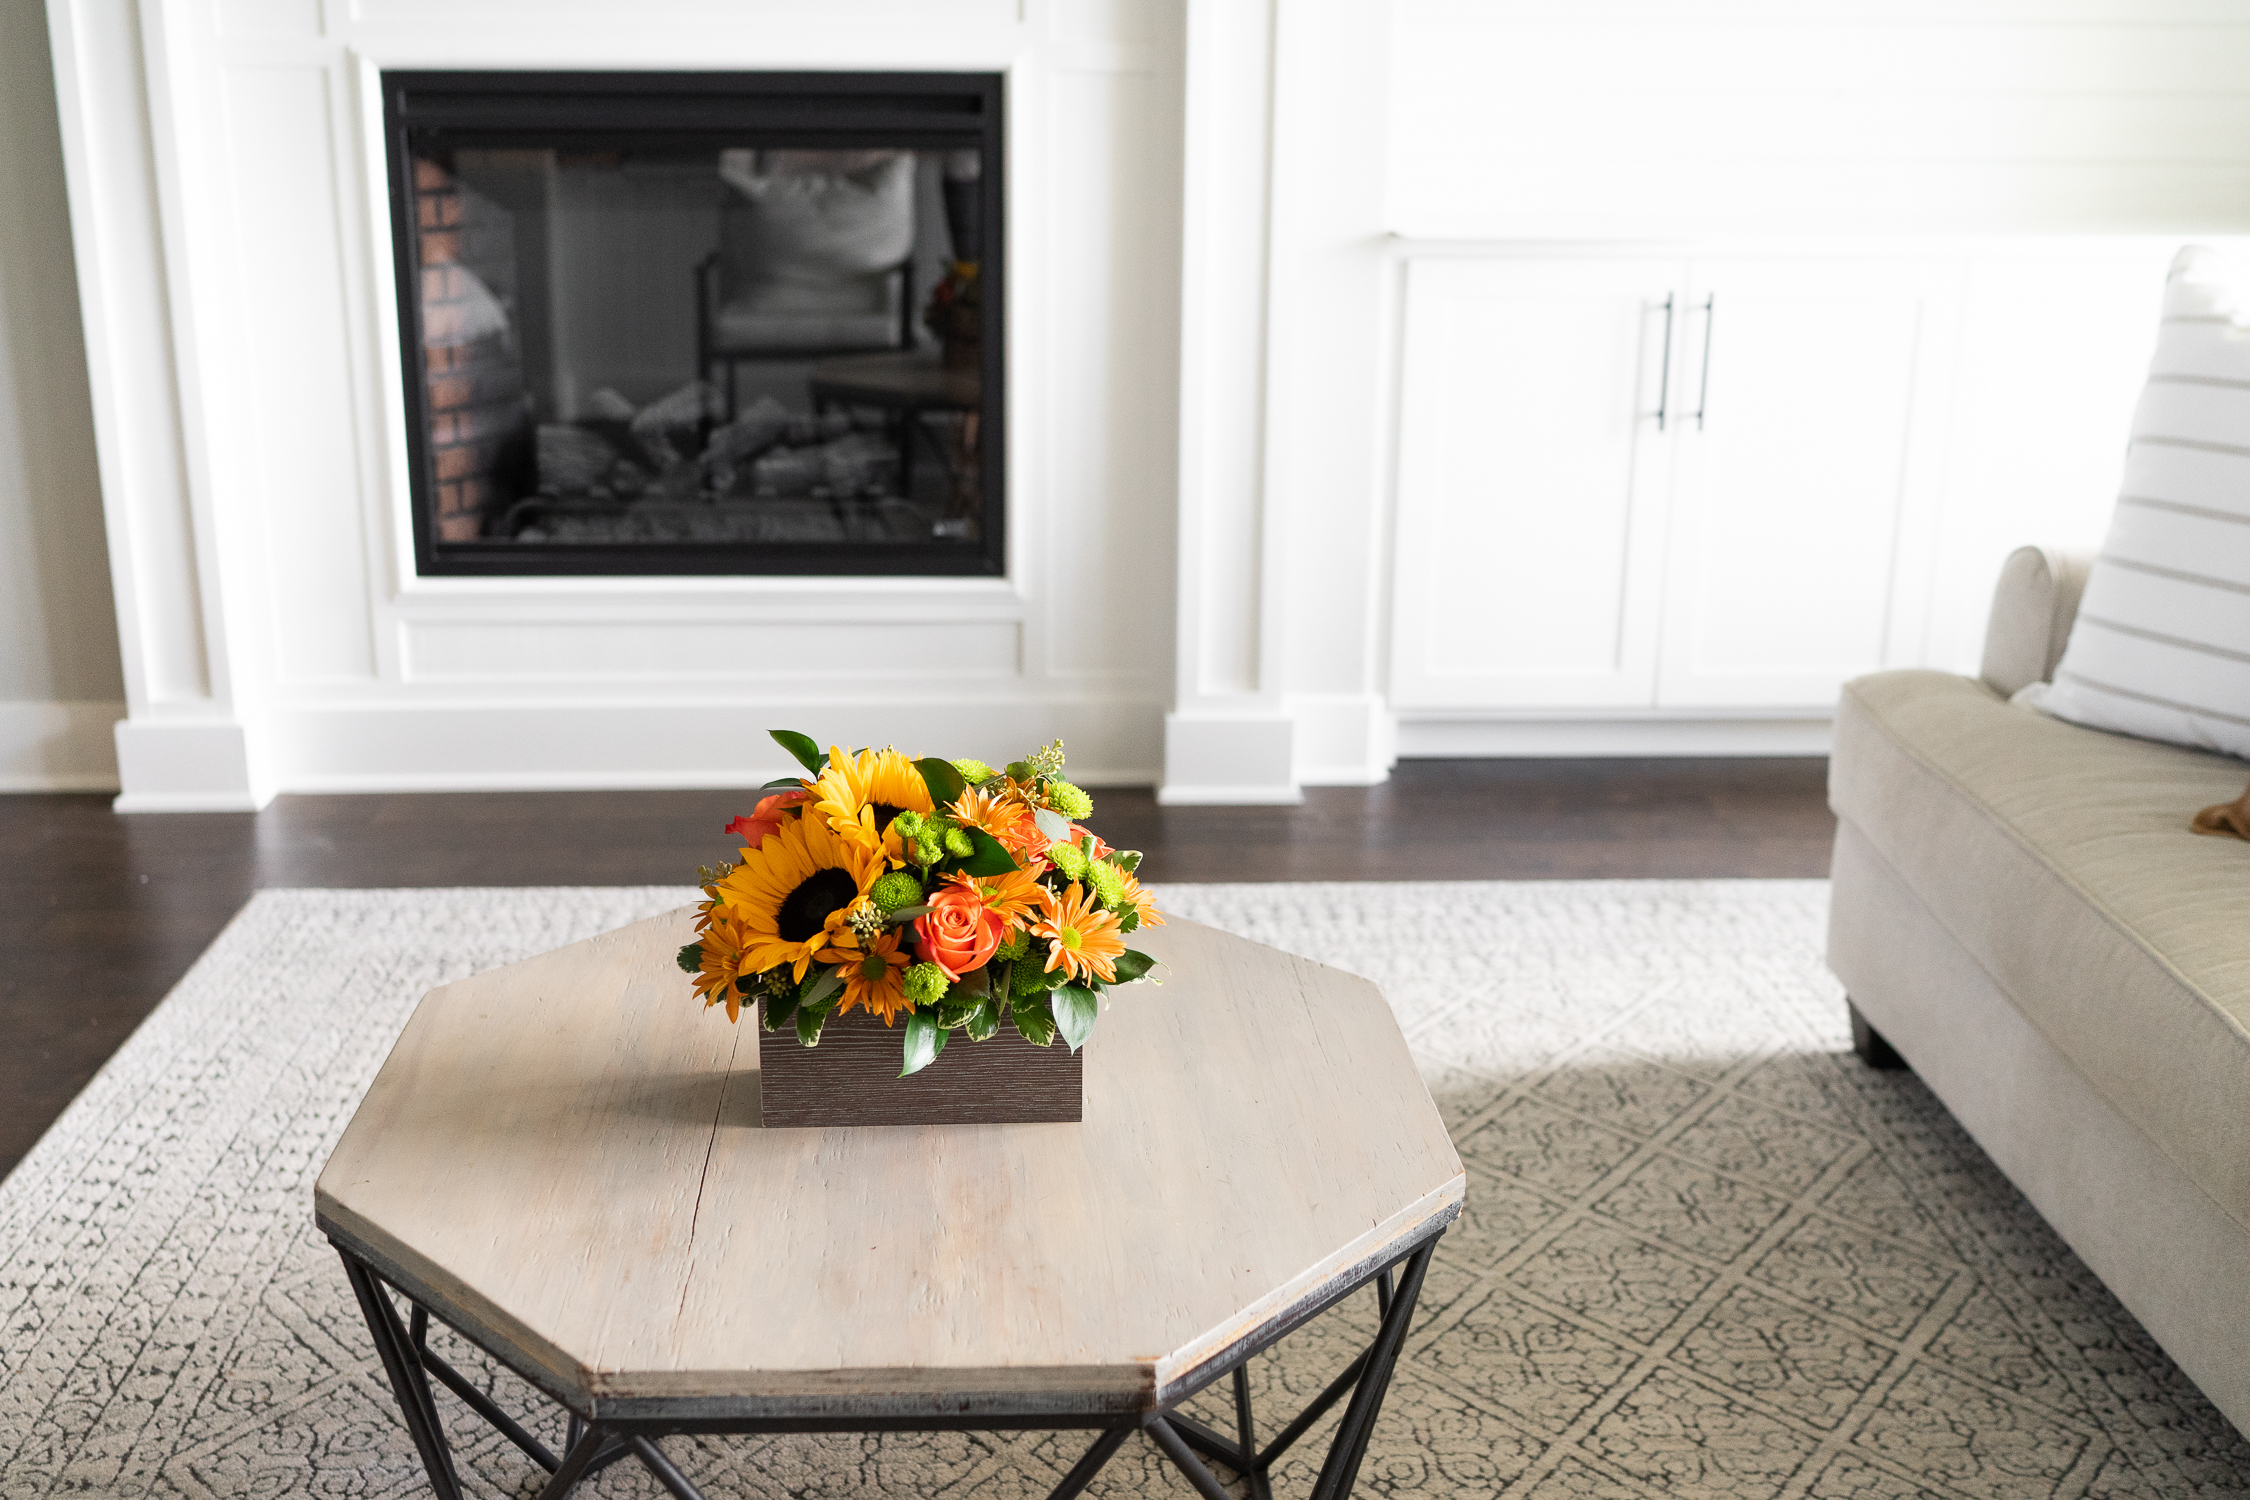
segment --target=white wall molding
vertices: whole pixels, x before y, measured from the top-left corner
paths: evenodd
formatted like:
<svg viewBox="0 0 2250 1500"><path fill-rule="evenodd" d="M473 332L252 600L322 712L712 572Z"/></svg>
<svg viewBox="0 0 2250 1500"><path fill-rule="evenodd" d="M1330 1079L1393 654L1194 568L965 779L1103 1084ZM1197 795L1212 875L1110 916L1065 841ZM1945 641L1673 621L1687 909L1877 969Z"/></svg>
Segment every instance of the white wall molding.
<svg viewBox="0 0 2250 1500"><path fill-rule="evenodd" d="M229 718L169 715L126 720L114 727L120 794L115 803L118 812L255 811L272 799L271 778L263 774L265 745Z"/></svg>
<svg viewBox="0 0 2250 1500"><path fill-rule="evenodd" d="M50 0L48 9L98 461L129 721L118 730L119 809L158 805L258 806L271 798L272 786L252 779L263 759L240 709L217 570L221 544L212 512L202 390L183 375L199 361L183 179L203 138L197 115L176 96L182 77L192 71L193 43L169 29L179 18L174 7L121 0Z"/></svg>
<svg viewBox="0 0 2250 1500"><path fill-rule="evenodd" d="M1284 630L1280 567L1282 532L1268 503L1269 247L1275 49L1278 20L1276 0L1188 0L1184 120L1177 582L1174 703L1166 718L1162 802L1289 802L1299 800L1290 722L1280 702Z"/></svg>
<svg viewBox="0 0 2250 1500"><path fill-rule="evenodd" d="M122 701L0 701L0 792L79 791L115 791L118 787L118 766L110 728L126 714Z"/></svg>
<svg viewBox="0 0 2250 1500"><path fill-rule="evenodd" d="M313 792L752 787L797 770L769 740L769 727L796 727L826 744L890 743L907 724L918 742L985 759L1015 755L1061 734L1073 780L1085 785L1149 785L1159 768L1158 703L1154 698L1110 695L1025 701L911 701L842 704L810 694L727 700L685 695L627 701L592 702L576 694L539 701L302 704L275 713L270 730L273 742L293 767L292 789Z"/></svg>
<svg viewBox="0 0 2250 1500"><path fill-rule="evenodd" d="M914 738L1007 757L1060 735L1086 781L1153 780L1160 770L1165 639L1174 535L1163 505L1174 457L1182 11L1163 0L1090 7L1039 0L892 0L743 21L724 0L664 0L526 31L521 17L384 3L279 8L260 0L50 0L111 551L125 645L128 720L116 737L122 809L253 806L279 790L722 784L777 768L734 755L775 723L858 743ZM388 66L993 70L1005 79L1009 216L1009 554L1002 578L419 579L406 536L402 390L378 83Z"/></svg>
<svg viewBox="0 0 2250 1500"><path fill-rule="evenodd" d="M1712 756L1825 756L1830 749L1832 722L1829 717L1689 717L1643 714L1599 717L1455 716L1401 715L1396 733L1399 758L1689 757Z"/></svg>

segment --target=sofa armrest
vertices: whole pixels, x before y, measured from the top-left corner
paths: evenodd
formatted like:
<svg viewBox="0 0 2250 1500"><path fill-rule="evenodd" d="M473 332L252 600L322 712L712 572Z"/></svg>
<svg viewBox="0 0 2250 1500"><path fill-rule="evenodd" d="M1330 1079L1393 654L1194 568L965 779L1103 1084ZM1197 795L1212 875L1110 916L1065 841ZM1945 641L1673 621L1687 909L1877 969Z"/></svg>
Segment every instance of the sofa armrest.
<svg viewBox="0 0 2250 1500"><path fill-rule="evenodd" d="M2004 562L1995 592L1983 649L1980 678L2004 698L2035 682L2048 681L2062 656L2092 561L2092 553L2028 545L2013 552Z"/></svg>

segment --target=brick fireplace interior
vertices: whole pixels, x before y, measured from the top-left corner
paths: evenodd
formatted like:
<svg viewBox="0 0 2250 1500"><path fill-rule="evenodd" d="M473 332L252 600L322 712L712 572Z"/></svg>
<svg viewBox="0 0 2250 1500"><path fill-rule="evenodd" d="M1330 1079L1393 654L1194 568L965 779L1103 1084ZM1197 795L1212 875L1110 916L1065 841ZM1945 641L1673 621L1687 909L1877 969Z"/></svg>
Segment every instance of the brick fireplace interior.
<svg viewBox="0 0 2250 1500"><path fill-rule="evenodd" d="M997 573L1002 552L999 89L992 75L386 74L385 78L418 569L425 573Z"/></svg>

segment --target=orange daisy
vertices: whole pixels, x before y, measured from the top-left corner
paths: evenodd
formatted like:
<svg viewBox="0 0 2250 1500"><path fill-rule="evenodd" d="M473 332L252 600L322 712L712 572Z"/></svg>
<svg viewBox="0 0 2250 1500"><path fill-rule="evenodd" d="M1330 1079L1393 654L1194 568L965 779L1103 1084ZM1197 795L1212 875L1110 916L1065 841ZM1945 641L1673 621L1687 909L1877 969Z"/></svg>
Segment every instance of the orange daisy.
<svg viewBox="0 0 2250 1500"><path fill-rule="evenodd" d="M730 1022L738 1021L742 1001L736 982L742 973L746 934L741 923L722 915L713 915L707 920L699 936L700 966L693 980L695 992L704 998L706 1006L724 1003Z"/></svg>
<svg viewBox="0 0 2250 1500"><path fill-rule="evenodd" d="M1038 831L1029 807L1001 791L988 789L996 784L1006 787L1005 778L995 778L993 783L966 789L950 808L951 815L963 826L985 831L1021 863L1044 852L1048 841Z"/></svg>
<svg viewBox="0 0 2250 1500"><path fill-rule="evenodd" d="M1012 926L1029 921L1038 910L1043 889L1037 881L1043 865L1030 869L1019 869L996 876L972 876L966 873L957 873L947 878L950 883L964 887L977 895L984 910L995 913Z"/></svg>
<svg viewBox="0 0 2250 1500"><path fill-rule="evenodd" d="M1115 961L1126 952L1118 917L1101 909L1076 881L1060 896L1041 886L1041 916L1031 929L1035 936L1050 940L1050 954L1044 969L1050 972L1059 968L1075 983L1091 978L1107 983L1115 981Z"/></svg>
<svg viewBox="0 0 2250 1500"><path fill-rule="evenodd" d="M912 960L900 950L900 932L896 928L879 934L863 948L857 936L846 932L838 946L824 950L818 960L839 965L844 981L843 997L834 1013L840 1016L857 1006L881 1018L888 1027L900 1011L911 1009L904 991L904 973Z"/></svg>
<svg viewBox="0 0 2250 1500"><path fill-rule="evenodd" d="M1155 903L1153 896L1144 888L1132 874L1128 873L1124 877L1126 899L1139 911L1139 927L1149 927L1166 925L1165 920Z"/></svg>

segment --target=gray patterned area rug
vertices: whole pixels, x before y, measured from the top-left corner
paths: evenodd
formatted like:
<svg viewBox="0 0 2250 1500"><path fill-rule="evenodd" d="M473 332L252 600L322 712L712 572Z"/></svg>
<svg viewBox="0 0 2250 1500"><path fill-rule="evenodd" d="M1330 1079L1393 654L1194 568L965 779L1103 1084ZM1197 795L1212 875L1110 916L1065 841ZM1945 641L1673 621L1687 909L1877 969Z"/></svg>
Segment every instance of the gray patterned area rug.
<svg viewBox="0 0 2250 1500"><path fill-rule="evenodd" d="M1840 995L1819 960L1826 887L1817 881L1173 886L1170 909L1376 978L1390 996L1469 1166L1469 1210L1443 1243L1361 1479L1362 1493L1423 1496L2028 1497L2250 1495L2250 1450L1908 1075L1870 1074L1849 1055ZM665 889L270 891L257 897L0 1190L0 1495L383 1496L428 1493L335 1257L310 1225L310 1185L415 998L435 984L678 905L689 893ZM714 1496L1042 1496L1084 1447L1083 1435L948 1435L671 1441L674 1456ZM1268 1432L1321 1386L1375 1326L1367 1296L1255 1363L1255 1395ZM535 1494L535 1468L441 1392L467 1484L484 1494ZM1150 1445L1136 1437L1091 1492L1109 1496L1190 1493ZM554 1444L561 1424L543 1402L455 1342L449 1351ZM621 1465L592 1486L601 1495L654 1495L646 1475ZM1282 1490L1303 1494L1311 1472L1299 1462Z"/></svg>

